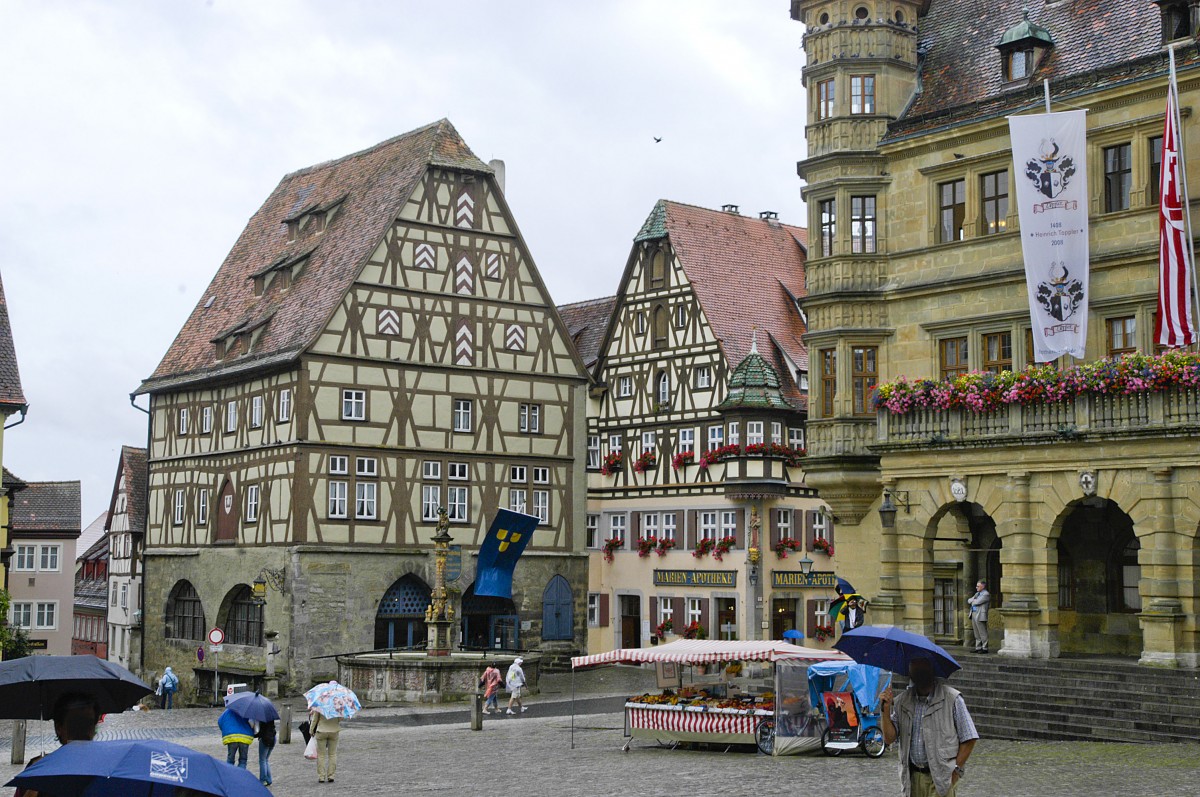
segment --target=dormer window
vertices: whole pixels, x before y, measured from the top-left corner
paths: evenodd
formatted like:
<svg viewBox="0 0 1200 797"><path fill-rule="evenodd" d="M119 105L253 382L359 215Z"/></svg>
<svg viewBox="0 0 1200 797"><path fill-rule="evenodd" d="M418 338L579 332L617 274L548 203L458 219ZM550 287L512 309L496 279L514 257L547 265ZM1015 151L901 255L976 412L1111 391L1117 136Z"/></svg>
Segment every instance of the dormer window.
<svg viewBox="0 0 1200 797"><path fill-rule="evenodd" d="M1055 44L1049 30L1030 21L1028 7L1026 7L1022 21L1006 30L997 46L1000 52L1004 80L1009 82L1028 81Z"/></svg>
<svg viewBox="0 0 1200 797"><path fill-rule="evenodd" d="M1194 36L1198 20L1193 20L1193 14L1200 18L1200 7L1197 3L1186 0L1155 0L1160 7L1164 43Z"/></svg>
<svg viewBox="0 0 1200 797"><path fill-rule="evenodd" d="M1033 71L1033 60L1034 52L1032 48L1010 51L1006 57L1006 70L1005 79L1010 81L1023 80L1027 79Z"/></svg>

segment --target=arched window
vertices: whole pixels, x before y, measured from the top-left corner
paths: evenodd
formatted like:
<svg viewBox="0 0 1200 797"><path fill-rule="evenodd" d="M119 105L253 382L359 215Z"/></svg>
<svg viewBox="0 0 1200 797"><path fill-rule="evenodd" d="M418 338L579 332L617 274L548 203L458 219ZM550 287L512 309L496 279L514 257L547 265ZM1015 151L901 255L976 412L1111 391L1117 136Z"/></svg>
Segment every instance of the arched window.
<svg viewBox="0 0 1200 797"><path fill-rule="evenodd" d="M206 626L202 603L194 587L189 581L181 580L173 587L168 600L166 614L166 638L201 641L205 638Z"/></svg>
<svg viewBox="0 0 1200 797"><path fill-rule="evenodd" d="M234 645L259 646L263 645L263 605L254 600L250 587L243 584L234 588L226 598L225 604L224 621L222 625L228 643Z"/></svg>
<svg viewBox="0 0 1200 797"><path fill-rule="evenodd" d="M376 616L375 649L412 648L422 646L426 640L425 612L431 601L431 591L427 584L415 575L410 574L402 577L392 584L379 603Z"/></svg>
<svg viewBox="0 0 1200 797"><path fill-rule="evenodd" d="M668 326L669 322L667 310L664 306L660 305L654 309L652 319L652 348L657 349L663 349L667 347L668 343Z"/></svg>
<svg viewBox="0 0 1200 797"><path fill-rule="evenodd" d="M661 288L665 286L665 253L660 249L654 252L651 258L650 267L650 276L649 283L651 288Z"/></svg>
<svg viewBox="0 0 1200 797"><path fill-rule="evenodd" d="M669 407L671 396L670 378L668 372L663 370L658 373L656 381L656 401L662 407Z"/></svg>
<svg viewBox="0 0 1200 797"><path fill-rule="evenodd" d="M544 641L561 640L570 640L574 639L573 628L574 599L569 583L562 575L555 575L549 582L543 594L543 622L542 637Z"/></svg>

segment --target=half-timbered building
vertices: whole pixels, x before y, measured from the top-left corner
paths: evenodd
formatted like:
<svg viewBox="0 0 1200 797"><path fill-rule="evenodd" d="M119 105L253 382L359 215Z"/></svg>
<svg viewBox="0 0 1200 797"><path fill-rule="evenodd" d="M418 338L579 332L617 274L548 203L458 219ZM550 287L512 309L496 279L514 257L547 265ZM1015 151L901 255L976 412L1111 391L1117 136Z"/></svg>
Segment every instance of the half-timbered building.
<svg viewBox="0 0 1200 797"><path fill-rule="evenodd" d="M80 534L76 549L82 549L75 563L75 577L71 651L72 655L90 654L103 659L109 656L109 632L107 618L109 599L109 540L104 530L107 523L107 513L103 513Z"/></svg>
<svg viewBox="0 0 1200 797"><path fill-rule="evenodd" d="M832 544L833 529L814 491L804 484L802 463L807 407L807 355L801 339L806 327L796 299L804 294L805 230L780 223L773 212L746 218L732 205L718 211L661 200L635 238L616 297L561 308L585 362L594 361L587 436L588 500L586 541L593 557L588 599L590 648L644 646L691 629L717 639L776 638L794 627L811 636L828 623L822 602L833 593L830 559L816 547ZM801 574L799 563L806 556L818 565L816 574Z"/></svg>
<svg viewBox="0 0 1200 797"><path fill-rule="evenodd" d="M464 647L582 648L587 560L582 552L584 403L587 378L516 225L493 169L476 157L448 121L442 120L352 155L287 175L248 224L163 360L139 391L150 394L151 422L145 563L146 665L156 670L169 663L188 681L196 664L196 648L212 626L224 629L220 670L252 681L262 676L265 633L278 633L281 679L299 688L337 671L333 654L423 645L432 574L431 542L440 506L447 510L455 545L447 571ZM535 513L543 520L517 570L512 600L474 596L474 553L499 506ZM206 663L195 674L207 689L212 675Z"/></svg>
<svg viewBox="0 0 1200 797"><path fill-rule="evenodd" d="M3 446L5 430L9 425L9 417L20 412L23 419L28 406L22 388L6 300L2 284L0 284L0 465L3 461ZM0 583L8 586L8 569L11 563L10 526L10 493L6 487L0 497Z"/></svg>
<svg viewBox="0 0 1200 797"><path fill-rule="evenodd" d="M143 613L142 604L142 552L145 528L146 506L147 453L145 448L123 446L110 500L106 524L106 535L109 546L109 599L106 619L108 627L108 659L136 672L141 670Z"/></svg>

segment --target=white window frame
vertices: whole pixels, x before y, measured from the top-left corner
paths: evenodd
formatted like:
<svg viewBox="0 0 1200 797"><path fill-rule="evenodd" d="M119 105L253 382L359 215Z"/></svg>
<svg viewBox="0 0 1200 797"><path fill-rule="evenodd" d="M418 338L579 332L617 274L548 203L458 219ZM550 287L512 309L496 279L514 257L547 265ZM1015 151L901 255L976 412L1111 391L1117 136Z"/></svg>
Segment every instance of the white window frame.
<svg viewBox="0 0 1200 797"><path fill-rule="evenodd" d="M788 445L795 449L801 449L805 448L805 429L802 427L789 427L788 434Z"/></svg>
<svg viewBox="0 0 1200 797"><path fill-rule="evenodd" d="M585 524L585 547L592 549L598 549L600 546L599 533L599 525L600 515L590 513L586 515Z"/></svg>
<svg viewBox="0 0 1200 797"><path fill-rule="evenodd" d="M832 625L829 613L829 599L816 599L814 602L814 621L817 625L824 626L828 626Z"/></svg>
<svg viewBox="0 0 1200 797"><path fill-rule="evenodd" d="M685 429L681 429L678 434L678 452L681 453L687 451L695 452L695 431L692 427Z"/></svg>
<svg viewBox="0 0 1200 797"><path fill-rule="evenodd" d="M441 488L440 484L424 484L422 487L422 520L426 522L434 522L439 521L438 510L441 506Z"/></svg>
<svg viewBox="0 0 1200 797"><path fill-rule="evenodd" d="M789 508L782 508L777 510L777 532L780 540L794 540L793 519L793 510Z"/></svg>
<svg viewBox="0 0 1200 797"><path fill-rule="evenodd" d="M329 460L329 473L332 475L349 475L349 457L345 455L330 455Z"/></svg>
<svg viewBox="0 0 1200 797"><path fill-rule="evenodd" d="M514 465L510 467L509 479L511 483L518 484L525 484L528 480L528 470L526 466L520 465Z"/></svg>
<svg viewBox="0 0 1200 797"><path fill-rule="evenodd" d="M185 495L184 490L180 489L175 489L173 499L173 511L172 522L174 526L182 526L184 521Z"/></svg>
<svg viewBox="0 0 1200 797"><path fill-rule="evenodd" d="M724 444L724 425L708 426L707 435L707 450L712 451L722 447Z"/></svg>
<svg viewBox="0 0 1200 797"><path fill-rule="evenodd" d="M452 522L460 522L465 523L469 521L469 488L464 485L450 485L447 489L447 501L446 506L448 519Z"/></svg>
<svg viewBox="0 0 1200 797"><path fill-rule="evenodd" d="M378 478L378 459L374 457L356 457L356 475L361 477Z"/></svg>
<svg viewBox="0 0 1200 797"><path fill-rule="evenodd" d="M541 418L541 404L533 403L521 403L519 406L519 432L525 434L540 434L541 426L540 422Z"/></svg>
<svg viewBox="0 0 1200 797"><path fill-rule="evenodd" d="M623 440L621 434L610 434L608 442L609 448L609 453L618 453L622 451Z"/></svg>
<svg viewBox="0 0 1200 797"><path fill-rule="evenodd" d="M764 433L764 423L761 421L746 421L746 445L760 445L765 442Z"/></svg>
<svg viewBox="0 0 1200 797"><path fill-rule="evenodd" d="M628 517L626 513L614 513L609 516L609 538L618 536L622 539L627 540L628 521Z"/></svg>
<svg viewBox="0 0 1200 797"><path fill-rule="evenodd" d="M734 421L728 424L727 435L728 445L736 445L740 444L740 427L738 422Z"/></svg>
<svg viewBox="0 0 1200 797"><path fill-rule="evenodd" d="M346 519L348 515L348 482L340 480L330 480L328 490L327 516L331 519Z"/></svg>
<svg viewBox="0 0 1200 797"><path fill-rule="evenodd" d="M771 422L771 442L776 445L782 445L783 441L783 427L781 422Z"/></svg>
<svg viewBox="0 0 1200 797"><path fill-rule="evenodd" d="M377 506L378 484L373 481L360 481L356 483L356 504L355 519L360 520L377 520Z"/></svg>
<svg viewBox="0 0 1200 797"><path fill-rule="evenodd" d="M808 372L800 372L798 380L798 385L800 390L806 392L809 390L809 376Z"/></svg>
<svg viewBox="0 0 1200 797"><path fill-rule="evenodd" d="M14 557L14 563L13 570L21 572L35 572L37 567L37 545L17 545Z"/></svg>
<svg viewBox="0 0 1200 797"><path fill-rule="evenodd" d="M61 552L62 546L58 544L44 544L39 547L39 563L38 568L39 572L60 572L62 560Z"/></svg>
<svg viewBox="0 0 1200 797"><path fill-rule="evenodd" d="M633 392L632 385L632 376L620 376L618 379L618 389L617 394L618 398L626 398L631 397Z"/></svg>
<svg viewBox="0 0 1200 797"><path fill-rule="evenodd" d="M691 623L700 623L703 613L703 604L704 598L689 597L687 600L687 625L691 625Z"/></svg>
<svg viewBox="0 0 1200 797"><path fill-rule="evenodd" d="M10 622L14 627L18 627L26 629L32 629L34 620L34 602L30 601L20 601L11 603L10 612Z"/></svg>
<svg viewBox="0 0 1200 797"><path fill-rule="evenodd" d="M736 537L737 527L737 510L726 510L721 512L721 520L720 535L718 539L726 537Z"/></svg>
<svg viewBox="0 0 1200 797"><path fill-rule="evenodd" d="M718 539L719 519L719 513L714 510L705 510L698 513L697 544L702 540L708 539L714 542Z"/></svg>
<svg viewBox="0 0 1200 797"><path fill-rule="evenodd" d="M670 619L674 626L673 616L673 603L671 598L666 596L658 596L658 623L660 626Z"/></svg>
<svg viewBox="0 0 1200 797"><path fill-rule="evenodd" d="M425 480L441 480L441 462L436 460L424 460L422 466L422 478Z"/></svg>
<svg viewBox="0 0 1200 797"><path fill-rule="evenodd" d="M534 466L532 469L532 482L535 484L550 484L549 468L544 466Z"/></svg>
<svg viewBox="0 0 1200 797"><path fill-rule="evenodd" d="M210 405L202 407L201 412L201 433L206 434L210 434L212 430L213 407Z"/></svg>
<svg viewBox="0 0 1200 797"><path fill-rule="evenodd" d="M675 305L674 312L674 327L678 330L686 329L688 316L687 307L682 301Z"/></svg>
<svg viewBox="0 0 1200 797"><path fill-rule="evenodd" d="M447 465L447 476L448 480L457 481L465 481L469 480L469 464L465 462L449 462Z"/></svg>
<svg viewBox="0 0 1200 797"><path fill-rule="evenodd" d="M588 626L593 628L599 627L600 617L600 593L588 593L587 598L587 618Z"/></svg>
<svg viewBox="0 0 1200 797"><path fill-rule="evenodd" d="M56 630L58 627L58 601L38 601L36 604L35 628L39 630ZM46 623L45 619L48 612L51 621Z"/></svg>
<svg viewBox="0 0 1200 797"><path fill-rule="evenodd" d="M644 311L640 311L635 314L635 332L639 335L644 335L646 331L646 315Z"/></svg>
<svg viewBox="0 0 1200 797"><path fill-rule="evenodd" d="M662 515L662 527L660 535L660 540L670 540L674 541L676 539L677 525L677 512L664 512Z"/></svg>
<svg viewBox="0 0 1200 797"><path fill-rule="evenodd" d="M656 452L657 448L657 433L653 431L643 431L641 438L641 449L640 453L643 455Z"/></svg>
<svg viewBox="0 0 1200 797"><path fill-rule="evenodd" d="M234 433L237 428L238 411L236 401L228 401L226 404L226 416L225 433Z"/></svg>
<svg viewBox="0 0 1200 797"><path fill-rule="evenodd" d="M550 501L550 494L548 490L536 490L532 490L533 508L532 514L538 518L540 525L545 525L549 523L550 515L549 505Z"/></svg>
<svg viewBox="0 0 1200 797"><path fill-rule="evenodd" d="M247 485L246 492L245 515L245 522L250 523L257 522L259 510L260 489L258 484Z"/></svg>
<svg viewBox="0 0 1200 797"><path fill-rule="evenodd" d="M819 539L828 541L828 516L823 512L819 511L814 515L813 528L813 533L814 539Z"/></svg>
<svg viewBox="0 0 1200 797"><path fill-rule="evenodd" d="M586 467L590 470L598 470L601 465L601 439L599 435L588 435L587 440L587 454Z"/></svg>
<svg viewBox="0 0 1200 797"><path fill-rule="evenodd" d="M671 398L671 381L669 373L664 370L656 377L656 400L661 407L669 406Z"/></svg>
<svg viewBox="0 0 1200 797"><path fill-rule="evenodd" d="M292 405L292 393L290 388L285 388L280 390L277 402L277 422L290 422Z"/></svg>
<svg viewBox="0 0 1200 797"><path fill-rule="evenodd" d="M453 431L456 433L471 433L473 430L473 400L467 399L455 398L453 404Z"/></svg>
<svg viewBox="0 0 1200 797"><path fill-rule="evenodd" d="M366 391L361 389L351 389L347 388L342 390L342 409L341 416L342 420L357 421L366 421Z"/></svg>
<svg viewBox="0 0 1200 797"><path fill-rule="evenodd" d="M659 513L652 512L642 514L641 521L641 539L648 539L652 537L657 539L659 531Z"/></svg>
<svg viewBox="0 0 1200 797"><path fill-rule="evenodd" d="M509 510L515 512L525 514L528 506L527 502L528 498L527 490L523 488L509 488Z"/></svg>
<svg viewBox="0 0 1200 797"><path fill-rule="evenodd" d="M262 428L264 420L264 403L261 395L255 395L251 397L251 413L250 424L251 428Z"/></svg>
<svg viewBox="0 0 1200 797"><path fill-rule="evenodd" d="M181 407L178 412L178 435L185 435L188 433L189 419L189 409L186 407Z"/></svg>
<svg viewBox="0 0 1200 797"><path fill-rule="evenodd" d="M198 491L197 526L206 526L208 521L209 497L209 491L206 489L201 489Z"/></svg>
<svg viewBox="0 0 1200 797"><path fill-rule="evenodd" d="M705 365L696 367L696 385L697 389L711 389L712 385L712 370L710 366Z"/></svg>
<svg viewBox="0 0 1200 797"><path fill-rule="evenodd" d="M128 609L128 593L129 591L128 584L121 584L120 593L120 605L122 609Z"/></svg>

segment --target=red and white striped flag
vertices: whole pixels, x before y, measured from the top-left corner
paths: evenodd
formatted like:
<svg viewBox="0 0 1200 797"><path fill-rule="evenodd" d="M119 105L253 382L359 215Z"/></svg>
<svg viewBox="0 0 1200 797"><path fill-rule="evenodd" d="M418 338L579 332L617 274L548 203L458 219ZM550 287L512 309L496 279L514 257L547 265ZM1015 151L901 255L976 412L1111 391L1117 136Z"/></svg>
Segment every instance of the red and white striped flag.
<svg viewBox="0 0 1200 797"><path fill-rule="evenodd" d="M1158 308L1156 338L1159 344L1174 348L1192 344L1197 340L1192 310L1193 267L1187 236L1187 225L1180 155L1181 148L1177 123L1177 84L1172 79L1169 84L1160 178L1160 251Z"/></svg>

